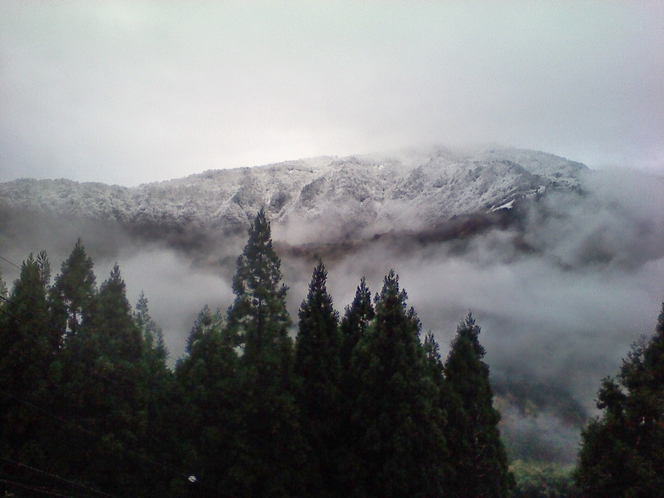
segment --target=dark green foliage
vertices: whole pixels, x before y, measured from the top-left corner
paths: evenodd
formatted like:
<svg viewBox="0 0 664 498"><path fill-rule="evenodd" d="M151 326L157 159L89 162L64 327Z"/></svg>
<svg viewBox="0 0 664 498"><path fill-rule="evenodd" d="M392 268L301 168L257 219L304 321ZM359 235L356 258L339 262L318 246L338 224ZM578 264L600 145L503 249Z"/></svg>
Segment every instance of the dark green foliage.
<svg viewBox="0 0 664 498"><path fill-rule="evenodd" d="M136 363L140 360L143 354L143 344L141 331L137 326L133 319L130 306L126 296L126 286L121 277L119 267L116 262L108 279L101 285L93 322L96 332L100 353L112 360Z"/></svg>
<svg viewBox="0 0 664 498"><path fill-rule="evenodd" d="M79 240L50 288L50 267L45 253L27 259L9 297L0 304L0 459L1 487L17 496L32 496L9 482L13 479L36 480L34 470L11 468L19 461L49 473L39 477L51 486L39 490L61 496L109 494L120 497L383 497L504 496L506 474L495 424L499 417L492 408L488 372L472 318L467 319L444 366L432 333L420 342L420 323L393 271L388 274L374 302L363 278L341 324L327 289L327 271L320 260L314 269L308 293L300 308L297 341L294 349L279 260L272 246L269 222L261 209L252 225L232 283L236 298L225 317L204 307L188 337L186 354L171 371L162 331L151 317L147 299L142 293L133 312L117 264L97 291L93 265ZM476 488L459 488L459 476L469 474L478 484ZM86 487L75 489L51 483L61 478ZM449 449L444 438L447 431L457 446ZM493 483L497 492L489 494L483 486ZM458 424L449 431L448 418Z"/></svg>
<svg viewBox="0 0 664 498"><path fill-rule="evenodd" d="M364 335L367 328L375 316L375 312L371 301L371 294L366 284L365 278L362 278L356 292L352 305L346 307L345 314L341 324L341 339L340 360L343 371L347 371L351 365L352 352L359 341Z"/></svg>
<svg viewBox="0 0 664 498"><path fill-rule="evenodd" d="M95 283L96 278L93 272L93 262L87 255L80 237L69 257L62 265L60 274L55 278L55 283L50 292L50 297L53 309L54 323L61 330L64 337L74 335L79 327L90 320L97 291Z"/></svg>
<svg viewBox="0 0 664 498"><path fill-rule="evenodd" d="M45 259L42 252L37 260L31 254L21 267L20 276L14 283L13 291L3 307L3 332L0 338L0 351L2 351L2 370L0 374L4 388L14 394L20 394L30 392L40 380L46 380L50 363L60 344L60 336L49 329L50 317L47 295L48 276L43 272Z"/></svg>
<svg viewBox="0 0 664 498"><path fill-rule="evenodd" d="M303 301L299 311L299 328L296 345L295 372L299 379L298 400L303 422L303 432L312 449L316 464L316 474L320 476L321 482L316 484L318 495L330 495L338 491L340 469L338 468L339 448L341 430L340 421L340 385L341 369L339 355L338 313L334 310L332 300L326 289L327 272L321 260L319 260L312 277L307 298Z"/></svg>
<svg viewBox="0 0 664 498"><path fill-rule="evenodd" d="M376 298L375 319L353 351L351 370L359 385L352 419L360 436L355 447L356 466L351 470L356 486L355 495L384 497L397 496L435 496L443 492L444 478L439 456L444 455L445 447L440 421L442 416L436 402L437 390L428 373L423 348L419 341L420 323L413 309L406 309L406 292L399 289L398 278L392 270L385 278L381 293Z"/></svg>
<svg viewBox="0 0 664 498"><path fill-rule="evenodd" d="M576 479L584 495L596 497L621 496L647 497L662 496L664 488L664 304L654 336L650 340L635 344L622 365L617 378L605 378L598 393L597 407L603 411L601 418L593 420L583 432Z"/></svg>
<svg viewBox="0 0 664 498"><path fill-rule="evenodd" d="M575 485L572 474L573 469L569 466L555 464L515 461L512 467L516 482L516 485L512 493L512 498L579 498L582 496L579 489Z"/></svg>
<svg viewBox="0 0 664 498"><path fill-rule="evenodd" d="M287 287L281 283L280 261L272 246L270 225L262 209L257 216L249 231L249 240L237 262L237 270L233 280L233 288L236 298L228 313L229 330L236 335L244 351L244 362L254 364L263 376L281 371L281 375L288 370L292 353L292 342L287 332L291 322L286 307L286 299Z"/></svg>
<svg viewBox="0 0 664 498"><path fill-rule="evenodd" d="M506 453L497 427L501 415L493 407L493 394L489 380L489 367L482 360L486 352L479 342L480 327L476 325L471 313L460 323L444 368L445 376L450 392L446 436L455 471L450 481L450 491L453 496L492 497L507 497L514 484L513 477L509 471Z"/></svg>
<svg viewBox="0 0 664 498"><path fill-rule="evenodd" d="M157 364L163 364L170 355L164 341L163 331L159 325L152 319L149 312L148 301L143 292L141 292L135 308L134 319L136 324L142 332L145 347L145 351L148 361L153 361Z"/></svg>
<svg viewBox="0 0 664 498"><path fill-rule="evenodd" d="M4 301L0 318L0 418L1 428L0 454L27 464L39 465L44 463L45 456L40 441L49 431L50 425L31 406L37 403L50 403L52 399L51 388L51 365L60 344L59 334L50 326L50 316L47 298L47 288L49 277L48 260L43 252L35 259L32 255L22 264L19 277L15 282L8 301Z"/></svg>
<svg viewBox="0 0 664 498"><path fill-rule="evenodd" d="M213 313L206 305L200 313L187 341L187 356L177 363L176 374L178 389L178 406L185 407L176 413L178 439L173 443L181 446L181 457L185 466L198 479L197 496L233 496L241 486L235 482L234 475L240 444L238 437L241 425L238 415L239 386L237 373L238 361L234 342L227 333L224 321L219 312ZM193 488L192 484L181 479L180 486L184 488Z"/></svg>
<svg viewBox="0 0 664 498"><path fill-rule="evenodd" d="M290 318L286 308L286 288L281 282L280 261L273 249L269 223L262 208L249 230L249 238L242 255L238 258L237 271L232 282L236 300L228 312L228 329L230 336L238 340L243 352L239 360L239 385L242 425L239 435L244 450L235 463L233 475L241 489L236 492L241 496L290 496L301 493L305 477L304 472L305 456L304 443L299 427L299 417L294 396L292 364L293 360L293 345L288 333Z"/></svg>
<svg viewBox="0 0 664 498"><path fill-rule="evenodd" d="M92 455L89 451L82 455L78 449L82 447L91 448L97 443L96 434L89 432L96 426L90 413L86 409L85 420L79 411L85 404L85 396L79 389L90 383L93 377L88 369L90 364L94 361L94 354L90 342L93 315L98 298L92 261L87 255L80 238L67 260L61 264L61 270L49 292L53 329L63 340L62 345L55 356L52 368L54 374L53 405L53 413L69 423L59 425L58 429L48 441L53 444L47 451L56 456L52 461L54 471L85 482L93 482L93 477L84 468ZM90 391L95 391L95 387L90 387Z"/></svg>
<svg viewBox="0 0 664 498"><path fill-rule="evenodd" d="M441 410L446 411L446 405L450 398L449 387L444 376L444 367L440 353L440 348L434 337L433 333L430 332L426 334L423 347L425 358L426 372L438 389L437 403Z"/></svg>
<svg viewBox="0 0 664 498"><path fill-rule="evenodd" d="M141 331L134 321L125 293L125 285L116 264L95 299L94 312L87 324L78 326L75 334L69 336L62 352L63 371L62 390L59 409L61 416L75 424L63 438L61 445L65 450L60 472L114 493L139 493L143 483L136 477L147 471L145 460L141 457L145 451L145 432L148 420L147 414L148 384L143 366L144 350ZM84 453L79 448L87 448Z"/></svg>
<svg viewBox="0 0 664 498"><path fill-rule="evenodd" d="M174 413L177 400L173 371L167 367L168 350L165 345L162 328L152 319L149 311L148 300L141 291L134 313L134 320L143 338L143 355L141 363L141 374L143 381L142 401L145 405L145 426L141 436L141 459L152 462L148 474L143 480L146 486L155 495L165 495L169 490L169 481L174 478L173 471L166 468L165 464L174 465L178 464L177 437L178 433L174 426L175 419Z"/></svg>
<svg viewBox="0 0 664 498"><path fill-rule="evenodd" d="M370 292L366 284L366 280L362 278L351 305L346 307L345 314L340 327L340 362L341 368L340 391L340 408L341 413L339 439L339 463L342 495L349 496L360 496L357 483L362 471L362 462L358 454L359 440L363 433L362 428L354 422L353 415L359 392L359 383L356 376L351 367L353 351L364 336L375 315Z"/></svg>

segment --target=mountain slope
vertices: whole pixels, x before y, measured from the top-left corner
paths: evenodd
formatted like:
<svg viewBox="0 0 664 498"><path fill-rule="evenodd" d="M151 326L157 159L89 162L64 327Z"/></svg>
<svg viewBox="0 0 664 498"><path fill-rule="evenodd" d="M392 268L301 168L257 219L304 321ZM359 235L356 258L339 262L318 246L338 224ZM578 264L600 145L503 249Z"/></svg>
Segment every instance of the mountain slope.
<svg viewBox="0 0 664 498"><path fill-rule="evenodd" d="M206 172L185 178L131 188L58 180L21 180L0 184L0 266L8 282L17 275L17 264L31 252L47 249L53 262L63 261L80 235L97 265L98 279L119 260L130 291L146 290L175 359L182 353L191 324L204 303L224 309L232 302L231 282L237 256L246 242L245 228L263 205L269 212L277 251L282 259L285 282L290 286L289 310L294 318L308 287L312 267L320 255L329 269L329 287L338 309L351 301L361 275L375 290L390 267L398 271L425 329L434 331L441 345L450 341L459 318L470 308L482 322L492 372L506 380L497 386L507 440L515 455L545 454L562 461L574 460L579 419L586 415L600 380L613 371L631 342L651 327L651 318L664 296L664 178L628 170L589 171L581 164L541 152L513 149L454 151L438 148L428 152L412 151L385 156L305 159L260 167Z"/></svg>
<svg viewBox="0 0 664 498"><path fill-rule="evenodd" d="M0 184L0 205L4 210L49 213L60 216L116 221L134 228L155 226L195 228L242 234L259 207L267 206L278 239L280 234L294 242L333 240L354 235L366 235L389 230L429 228L456 215L487 211L511 204L515 200L552 188L573 188L578 186L579 174L586 166L546 153L516 149L494 149L471 153L461 153L439 148L427 154L403 154L399 157L321 157L252 168L210 171L180 179L128 188L94 183L79 183L68 180L20 180ZM291 229L291 222L297 222L297 230Z"/></svg>

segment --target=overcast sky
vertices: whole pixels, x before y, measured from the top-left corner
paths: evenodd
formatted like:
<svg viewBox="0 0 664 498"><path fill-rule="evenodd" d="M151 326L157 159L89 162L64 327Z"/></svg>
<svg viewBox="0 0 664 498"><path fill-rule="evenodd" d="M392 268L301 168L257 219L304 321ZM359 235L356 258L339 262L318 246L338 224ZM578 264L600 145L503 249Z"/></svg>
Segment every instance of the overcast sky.
<svg viewBox="0 0 664 498"><path fill-rule="evenodd" d="M210 169L257 165L310 156L359 154L433 144L497 143L548 151L597 167L624 164L664 175L664 1L492 2L431 1L173 2L34 2L2 0L0 4L0 182L22 177L71 179L130 185L173 178Z"/></svg>

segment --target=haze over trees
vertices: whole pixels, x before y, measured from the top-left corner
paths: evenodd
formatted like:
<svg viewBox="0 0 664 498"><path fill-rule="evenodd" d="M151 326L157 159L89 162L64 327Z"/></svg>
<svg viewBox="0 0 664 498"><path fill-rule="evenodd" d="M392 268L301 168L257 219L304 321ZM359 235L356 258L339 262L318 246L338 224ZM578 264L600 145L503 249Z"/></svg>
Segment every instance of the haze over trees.
<svg viewBox="0 0 664 498"><path fill-rule="evenodd" d="M603 412L600 417L590 422L582 434L582 442L579 454L579 465L575 475L576 480L583 494L595 497L623 496L646 497L662 496L664 492L664 303L654 335L635 344L624 360L617 376L604 378L597 397L597 407Z"/></svg>
<svg viewBox="0 0 664 498"><path fill-rule="evenodd" d="M147 298L142 294L133 310L127 300L125 284L117 264L98 288L91 261L80 238L51 284L51 268L46 253L28 257L9 293L0 277L0 489L16 496L63 495L67 496L392 497L413 496L508 497L516 485L498 429L500 415L493 405L493 392L478 327L471 313L460 323L445 361L432 333L421 336L421 324L393 270L384 277L382 288L373 298L364 278L341 319L327 290L327 268L318 259L294 326L285 305L287 292L265 212L261 210L252 224L233 279L234 302L226 312L203 307L189 335L185 355L169 369L162 331L151 317ZM576 481L589 496L652 495L661 488L662 411L664 308L655 337L631 352L617 380L606 379L598 397L605 414L585 430ZM519 486L513 496L545 496L534 490Z"/></svg>

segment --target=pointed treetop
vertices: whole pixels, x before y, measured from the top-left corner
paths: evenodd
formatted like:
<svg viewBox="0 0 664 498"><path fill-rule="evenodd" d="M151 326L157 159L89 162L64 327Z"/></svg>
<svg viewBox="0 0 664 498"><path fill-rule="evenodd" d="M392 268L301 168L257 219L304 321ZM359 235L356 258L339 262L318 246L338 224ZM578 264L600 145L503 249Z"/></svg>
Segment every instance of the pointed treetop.
<svg viewBox="0 0 664 498"><path fill-rule="evenodd" d="M472 344L473 348L479 359L483 358L486 353L486 351L483 346L479 342L479 336L481 332L481 328L476 323L471 311L470 310L463 321L461 321L457 327L457 337L454 339L452 347L453 349L455 343L460 340L468 340Z"/></svg>
<svg viewBox="0 0 664 498"><path fill-rule="evenodd" d="M237 261L237 271L233 278L233 290L236 296L234 303L228 310L228 323L231 330L238 338L240 344L244 344L246 358L253 358L255 353L262 357L266 349L284 347L287 351L292 345L287 329L291 322L286 305L287 287L281 283L282 275L280 268L281 263L273 248L270 233L270 225L262 208L257 215L249 230L249 238L246 246Z"/></svg>
<svg viewBox="0 0 664 498"><path fill-rule="evenodd" d="M60 274L56 277L54 285L51 290L51 296L57 320L68 336L75 334L81 324L89 320L92 313L93 299L97 292L96 287L96 278L93 271L93 262L87 255L81 239L79 238L68 258L62 263Z"/></svg>
<svg viewBox="0 0 664 498"><path fill-rule="evenodd" d="M96 279L93 270L94 265L91 258L87 255L81 239L79 237L74 247L68 258L62 263L60 274L56 277L55 286L60 292L64 292L70 298L75 295L89 294L94 291Z"/></svg>
<svg viewBox="0 0 664 498"><path fill-rule="evenodd" d="M344 322L356 318L362 326L366 327L369 321L374 318L375 314L372 302L371 292L366 283L366 278L362 276L359 286L357 287L354 299L351 305L345 307L345 313Z"/></svg>
<svg viewBox="0 0 664 498"><path fill-rule="evenodd" d="M368 307L371 307L371 293L366 283L366 278L363 276L361 279L360 283L356 290L355 298L353 304L364 305L368 305Z"/></svg>
<svg viewBox="0 0 664 498"><path fill-rule="evenodd" d="M164 361L168 358L169 354L167 347L166 347L162 329L153 319L150 314L148 300L143 291L141 291L135 309L134 318L137 325L142 330L147 352L155 357L157 360Z"/></svg>
<svg viewBox="0 0 664 498"><path fill-rule="evenodd" d="M301 312L308 304L314 304L320 306L332 307L332 302L331 298L327 292L326 284L327 280L327 271L320 257L312 274L312 278L309 285L309 290L307 298L301 303Z"/></svg>
<svg viewBox="0 0 664 498"><path fill-rule="evenodd" d="M353 350L365 333L370 323L375 318L375 311L372 303L371 292L366 284L366 280L363 276L357 289L354 299L351 305L345 308L345 314L341 324L341 346L340 357L343 370L350 368L352 355Z"/></svg>
<svg viewBox="0 0 664 498"><path fill-rule="evenodd" d="M131 320L131 307L126 297L126 284L122 278L118 263L116 262L113 267L107 280L103 282L100 288L99 297L100 298L99 305L103 307L117 315L121 315Z"/></svg>
<svg viewBox="0 0 664 498"><path fill-rule="evenodd" d="M108 279L115 282L119 282L122 281L121 276L121 274L119 266L117 262L115 262L110 274L110 279Z"/></svg>
<svg viewBox="0 0 664 498"><path fill-rule="evenodd" d="M51 273L50 262L47 254L45 250L41 250L36 259L37 264L39 268L40 277L44 286L49 285L50 281Z"/></svg>
<svg viewBox="0 0 664 498"><path fill-rule="evenodd" d="M421 323L415 312L414 308L407 309L407 292L399 287L399 277L392 268L385 277L381 292L375 296L375 305L376 317L380 320L391 322L394 324L405 321L414 326L415 335L419 336L421 328Z"/></svg>
<svg viewBox="0 0 664 498"><path fill-rule="evenodd" d="M136 306L136 310L137 318L140 320L149 315L149 311L148 300L145 295L144 291L141 290Z"/></svg>
<svg viewBox="0 0 664 498"><path fill-rule="evenodd" d="M280 269L280 261L275 252L272 245L270 224L262 208L258 213L255 220L251 225L248 231L249 238L242 255L239 256L237 263L237 271L233 279L233 292L239 297L248 294L254 294L260 299L264 299L268 295L275 293L284 295L288 289L284 286L278 287L282 277Z"/></svg>
<svg viewBox="0 0 664 498"><path fill-rule="evenodd" d="M434 334L430 331L425 335L424 345L424 349L426 356L429 361L433 363L442 365L439 343L435 339Z"/></svg>
<svg viewBox="0 0 664 498"><path fill-rule="evenodd" d="M299 328L297 339L296 361L295 366L297 371L304 375L312 375L315 370L321 377L336 377L338 368L339 342L337 327L338 323L338 313L334 310L331 296L327 292L326 285L327 271L320 258L312 274L307 298L302 302L299 312Z"/></svg>

